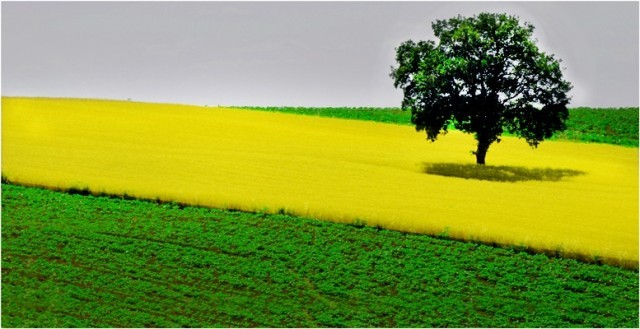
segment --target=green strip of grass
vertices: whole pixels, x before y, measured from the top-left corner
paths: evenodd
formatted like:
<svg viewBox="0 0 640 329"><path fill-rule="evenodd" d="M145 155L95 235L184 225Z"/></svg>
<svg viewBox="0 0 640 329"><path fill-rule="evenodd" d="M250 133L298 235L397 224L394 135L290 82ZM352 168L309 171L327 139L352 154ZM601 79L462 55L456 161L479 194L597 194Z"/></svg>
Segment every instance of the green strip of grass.
<svg viewBox="0 0 640 329"><path fill-rule="evenodd" d="M638 147L638 112L638 108L574 108L569 110L571 116L567 122L567 130L556 134L552 139L581 142L598 143ZM411 113L397 108L350 108L346 107L340 108L314 108L292 107L243 107L249 109L257 110L329 117L372 121L395 124L411 125Z"/></svg>
<svg viewBox="0 0 640 329"><path fill-rule="evenodd" d="M411 113L395 108L380 108L358 107L330 107L326 108L314 107L310 108L302 107L235 107L242 109L257 110L271 112L279 112L295 114L316 116L370 121L397 124L411 125Z"/></svg>
<svg viewBox="0 0 640 329"><path fill-rule="evenodd" d="M589 142L638 147L639 137L639 112L638 108L620 108L604 109L582 108L570 109L570 117L567 123L567 130L558 134L554 137L559 140L564 140Z"/></svg>
<svg viewBox="0 0 640 329"><path fill-rule="evenodd" d="M279 215L254 214L111 198L76 195L2 184L2 327L11 327L305 327L638 327L638 272L605 265L597 265L463 242Z"/></svg>

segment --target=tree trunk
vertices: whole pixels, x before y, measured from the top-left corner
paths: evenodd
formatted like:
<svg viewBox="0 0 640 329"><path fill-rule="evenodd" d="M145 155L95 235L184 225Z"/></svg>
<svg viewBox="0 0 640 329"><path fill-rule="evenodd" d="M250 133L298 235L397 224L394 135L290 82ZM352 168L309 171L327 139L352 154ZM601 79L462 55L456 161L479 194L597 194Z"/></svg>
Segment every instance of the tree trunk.
<svg viewBox="0 0 640 329"><path fill-rule="evenodd" d="M486 141L487 140L479 139L478 144L477 150L475 153L478 166L479 165L485 165L485 162L486 154L491 143Z"/></svg>

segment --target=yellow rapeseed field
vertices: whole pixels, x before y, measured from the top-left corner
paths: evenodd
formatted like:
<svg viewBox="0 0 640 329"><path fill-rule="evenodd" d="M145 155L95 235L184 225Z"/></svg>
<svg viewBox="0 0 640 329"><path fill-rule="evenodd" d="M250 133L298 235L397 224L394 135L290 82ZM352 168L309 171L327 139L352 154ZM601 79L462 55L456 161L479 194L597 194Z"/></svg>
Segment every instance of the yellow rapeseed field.
<svg viewBox="0 0 640 329"><path fill-rule="evenodd" d="M476 148L472 136L453 131L433 143L425 141L425 135L408 126L232 109L113 101L23 98L2 98L2 173L9 181L54 188L87 187L95 191L250 211L285 212L293 214L346 223L361 222L401 231L435 234L446 232L450 237L525 246L540 250L553 250L585 257L599 257L606 262L638 267L638 149L606 145L546 141L533 150L524 141L507 137L490 148L487 158L488 165L505 166L491 175L517 179L535 178L513 182L476 179L475 159L469 152ZM550 180L534 177L539 172L554 175L561 180ZM449 177L434 173L452 174L459 177Z"/></svg>

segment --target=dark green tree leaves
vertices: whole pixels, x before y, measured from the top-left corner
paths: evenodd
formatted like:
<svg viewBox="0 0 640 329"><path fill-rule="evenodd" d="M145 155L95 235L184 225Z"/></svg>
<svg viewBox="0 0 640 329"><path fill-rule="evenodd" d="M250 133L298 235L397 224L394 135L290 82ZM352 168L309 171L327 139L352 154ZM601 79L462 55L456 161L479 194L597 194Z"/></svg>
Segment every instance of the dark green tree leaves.
<svg viewBox="0 0 640 329"><path fill-rule="evenodd" d="M541 51L532 36L535 27L528 23L520 24L518 18L504 14L482 13L469 18L459 16L448 20L439 20L432 24L434 34L439 40L438 45L433 41L406 41L396 48L397 67L392 68L391 76L394 80L394 87L403 89L402 109L412 111L412 121L418 131L425 130L428 140L435 141L440 133L446 133L449 125L467 133L473 133L478 141L478 148L475 153L478 164L484 164L487 150L493 142L497 141L504 131L525 139L533 148L555 132L564 130L568 114L566 106L570 100L567 95L572 85L563 79L560 60Z"/></svg>

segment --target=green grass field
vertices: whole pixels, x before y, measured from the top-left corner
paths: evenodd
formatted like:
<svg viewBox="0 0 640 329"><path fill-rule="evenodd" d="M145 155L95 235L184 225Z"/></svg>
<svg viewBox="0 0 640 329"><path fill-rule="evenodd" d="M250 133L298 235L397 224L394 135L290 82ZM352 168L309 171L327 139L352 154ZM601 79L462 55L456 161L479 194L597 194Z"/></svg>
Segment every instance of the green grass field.
<svg viewBox="0 0 640 329"><path fill-rule="evenodd" d="M638 327L638 272L605 265L598 265L464 242L280 215L252 214L112 198L77 195L2 184L2 327L405 327Z"/></svg>
<svg viewBox="0 0 640 329"><path fill-rule="evenodd" d="M569 108L570 115L567 125L567 130L557 134L551 139L583 142L593 142L638 147L639 117L639 108ZM397 108L315 108L289 107L243 107L249 109L281 112L297 114L374 121L395 124L411 125L411 113Z"/></svg>
<svg viewBox="0 0 640 329"><path fill-rule="evenodd" d="M570 109L570 118L567 122L567 130L555 136L558 139L574 141L591 142L638 147L638 135L639 129L638 122L638 108L604 109L580 108Z"/></svg>

